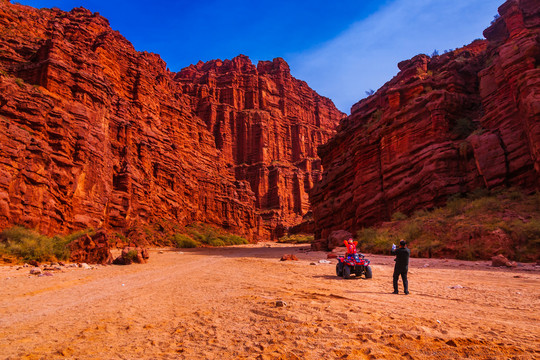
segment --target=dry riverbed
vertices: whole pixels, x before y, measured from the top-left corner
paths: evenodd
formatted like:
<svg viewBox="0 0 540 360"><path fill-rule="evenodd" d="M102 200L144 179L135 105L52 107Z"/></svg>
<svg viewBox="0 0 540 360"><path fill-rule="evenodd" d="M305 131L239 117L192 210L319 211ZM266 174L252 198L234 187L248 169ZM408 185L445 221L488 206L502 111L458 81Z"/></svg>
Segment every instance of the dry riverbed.
<svg viewBox="0 0 540 360"><path fill-rule="evenodd" d="M17 269L13 266L0 266L0 359L462 359L540 359L540 268L533 265L521 266L513 269L491 268L487 262L469 262L450 260L412 259L410 269L410 295L391 295L393 262L390 256L372 256L373 279L341 279L335 276L335 259L330 264L318 262L326 259L326 253L308 251L306 246L262 244L225 248L183 250L152 249L149 264L124 266L99 266L94 269L67 268L50 276L29 275L29 268ZM279 261L283 254L295 254L299 261Z"/></svg>

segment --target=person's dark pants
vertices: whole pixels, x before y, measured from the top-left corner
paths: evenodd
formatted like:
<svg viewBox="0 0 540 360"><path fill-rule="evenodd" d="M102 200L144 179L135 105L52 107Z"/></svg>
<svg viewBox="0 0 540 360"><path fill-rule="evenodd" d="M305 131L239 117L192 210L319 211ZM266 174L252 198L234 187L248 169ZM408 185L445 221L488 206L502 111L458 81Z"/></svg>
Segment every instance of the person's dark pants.
<svg viewBox="0 0 540 360"><path fill-rule="evenodd" d="M393 284L394 292L398 294L398 282L400 274L403 282L404 290L405 293L408 293L408 286L407 271L402 271L394 270L393 279Z"/></svg>

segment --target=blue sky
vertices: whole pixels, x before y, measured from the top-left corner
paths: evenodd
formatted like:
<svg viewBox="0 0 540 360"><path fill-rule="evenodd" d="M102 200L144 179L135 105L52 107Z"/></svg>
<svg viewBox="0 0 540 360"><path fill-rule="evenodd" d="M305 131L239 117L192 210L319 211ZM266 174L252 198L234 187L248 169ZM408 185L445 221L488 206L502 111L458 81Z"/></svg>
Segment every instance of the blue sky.
<svg viewBox="0 0 540 360"><path fill-rule="evenodd" d="M67 11L75 7L82 6L109 19L112 28L121 32L138 50L159 53L172 71L178 71L190 64L213 59L228 59L240 54L248 55L254 62L282 57L289 63L293 76L305 81L320 94L331 98L341 110L347 113L355 102L366 96L365 92L370 89L376 90L398 73L397 63L420 53L430 54L436 49L440 51L463 46L482 36L482 32L490 23L503 0L392 0L294 1L274 0L269 2L240 0L149 1L131 0L90 1L76 0L18 0L19 3L39 8L57 7Z"/></svg>

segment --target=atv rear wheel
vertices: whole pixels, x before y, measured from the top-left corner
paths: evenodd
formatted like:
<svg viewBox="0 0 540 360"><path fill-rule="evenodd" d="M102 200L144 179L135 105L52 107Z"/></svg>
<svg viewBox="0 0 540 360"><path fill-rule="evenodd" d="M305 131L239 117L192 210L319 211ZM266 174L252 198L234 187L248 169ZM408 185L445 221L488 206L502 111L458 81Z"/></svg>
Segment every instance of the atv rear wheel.
<svg viewBox="0 0 540 360"><path fill-rule="evenodd" d="M344 265L343 268L343 277L344 279L348 279L350 278L351 270L349 266L348 265Z"/></svg>
<svg viewBox="0 0 540 360"><path fill-rule="evenodd" d="M367 279L371 279L372 277L372 270L370 266L368 266L370 265L366 266L365 273L365 278Z"/></svg>
<svg viewBox="0 0 540 360"><path fill-rule="evenodd" d="M341 277L343 274L343 263L339 262L336 265L336 272L337 276Z"/></svg>

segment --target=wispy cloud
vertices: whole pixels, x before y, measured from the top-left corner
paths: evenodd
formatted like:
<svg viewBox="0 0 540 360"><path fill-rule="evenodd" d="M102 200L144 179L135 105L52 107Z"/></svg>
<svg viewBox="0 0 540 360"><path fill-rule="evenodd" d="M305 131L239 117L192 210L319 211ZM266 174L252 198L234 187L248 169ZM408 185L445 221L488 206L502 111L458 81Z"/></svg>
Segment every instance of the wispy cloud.
<svg viewBox="0 0 540 360"><path fill-rule="evenodd" d="M352 24L350 28L334 39L318 47L305 52L293 55L287 59L290 64L294 76L305 81L320 94L331 98L342 111L348 112L354 103L366 96L365 91L372 89L376 90L398 73L397 63L421 53L431 54L436 48L440 53L446 49L460 47L482 37L483 30L488 26L504 0L396 0L364 20Z"/></svg>

